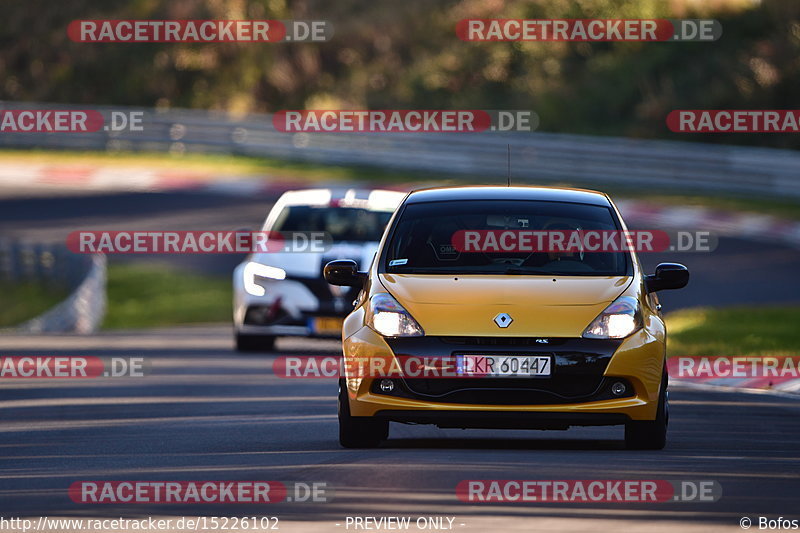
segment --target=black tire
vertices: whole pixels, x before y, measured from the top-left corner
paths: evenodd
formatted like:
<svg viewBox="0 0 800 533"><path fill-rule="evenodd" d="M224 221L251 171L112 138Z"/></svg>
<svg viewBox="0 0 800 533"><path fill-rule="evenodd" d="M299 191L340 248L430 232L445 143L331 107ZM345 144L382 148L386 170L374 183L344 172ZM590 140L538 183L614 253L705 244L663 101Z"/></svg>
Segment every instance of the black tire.
<svg viewBox="0 0 800 533"><path fill-rule="evenodd" d="M626 423L625 428L625 443L627 449L640 450L660 450L665 447L669 417L669 407L668 394L666 385L667 381L665 376L660 393L657 411L657 415L655 421L634 421Z"/></svg>
<svg viewBox="0 0 800 533"><path fill-rule="evenodd" d="M339 382L338 407L339 431L339 440L342 447L347 448L375 448L384 440L388 438L389 422L369 417L357 417L351 416L348 396L345 381L341 378Z"/></svg>
<svg viewBox="0 0 800 533"><path fill-rule="evenodd" d="M276 338L275 336L257 335L247 335L235 333L236 350L240 352L259 352L272 350L274 346Z"/></svg>

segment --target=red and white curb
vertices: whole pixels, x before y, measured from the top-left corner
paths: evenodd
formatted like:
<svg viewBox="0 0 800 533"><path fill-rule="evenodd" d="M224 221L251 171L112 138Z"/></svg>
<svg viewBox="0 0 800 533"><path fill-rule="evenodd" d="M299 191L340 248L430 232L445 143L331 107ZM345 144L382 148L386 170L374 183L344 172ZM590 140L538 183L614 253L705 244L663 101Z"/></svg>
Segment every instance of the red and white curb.
<svg viewBox="0 0 800 533"><path fill-rule="evenodd" d="M0 187L14 187L56 189L80 189L92 191L127 192L160 192L188 190L247 196L260 195L270 196L290 188L307 187L308 183L299 180L285 179L272 180L265 182L257 177L247 178L221 178L212 174L195 171L175 169L157 169L137 167L115 167L62 164L4 164L0 161Z"/></svg>
<svg viewBox="0 0 800 533"><path fill-rule="evenodd" d="M119 191L162 192L186 190L249 197L274 197L287 190L311 187L372 187L405 190L419 188L421 184L393 184L389 186L378 183L314 183L290 178L253 176L249 177L222 177L205 172L175 169L155 169L143 167L105 166L70 164L25 163L0 163L0 187L26 187L50 189L78 189L115 192ZM626 219L637 227L645 227L710 231L718 235L752 239L800 247L800 221L782 219L771 215L721 210L697 206L684 206L666 205L649 201L623 199L616 202Z"/></svg>
<svg viewBox="0 0 800 533"><path fill-rule="evenodd" d="M721 236L735 237L789 245L795 247L800 247L800 221L782 219L770 215L722 210L698 206L684 206L664 205L646 201L634 200L620 200L615 202L626 220L634 222L638 227L646 227L680 229L694 229L711 232Z"/></svg>

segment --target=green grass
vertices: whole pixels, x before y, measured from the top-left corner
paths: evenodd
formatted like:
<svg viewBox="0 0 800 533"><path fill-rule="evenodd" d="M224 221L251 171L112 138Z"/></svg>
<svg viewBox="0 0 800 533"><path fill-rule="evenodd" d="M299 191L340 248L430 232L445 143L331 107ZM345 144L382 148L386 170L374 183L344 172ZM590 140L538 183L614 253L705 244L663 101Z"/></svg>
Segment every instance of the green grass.
<svg viewBox="0 0 800 533"><path fill-rule="evenodd" d="M718 309L708 308L697 308L678 311L670 313L665 317L668 331L668 356L793 356L800 355L800 306L775 306L773 307L743 307Z"/></svg>
<svg viewBox="0 0 800 533"><path fill-rule="evenodd" d="M168 267L157 265L133 264L117 265L111 264L108 268L107 294L108 298L107 314L103 323L103 329L123 329L167 326L184 324L218 322L230 322L232 314L232 284L229 277L217 277L194 274Z"/></svg>
<svg viewBox="0 0 800 533"><path fill-rule="evenodd" d="M14 283L5 281L0 283L0 326L4 328L16 326L45 312L65 299L70 294L67 289L34 282L22 282Z"/></svg>

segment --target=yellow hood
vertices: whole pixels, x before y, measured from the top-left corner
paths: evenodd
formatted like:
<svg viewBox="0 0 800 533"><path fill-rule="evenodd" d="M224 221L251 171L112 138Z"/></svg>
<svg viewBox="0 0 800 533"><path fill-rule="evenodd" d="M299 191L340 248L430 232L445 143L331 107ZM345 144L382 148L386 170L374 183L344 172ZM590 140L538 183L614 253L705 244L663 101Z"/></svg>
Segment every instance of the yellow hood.
<svg viewBox="0 0 800 533"><path fill-rule="evenodd" d="M380 279L383 285L418 322L427 335L448 336L573 337L579 337L592 320L627 288L632 278L628 276L514 276L498 275L462 276L381 274ZM508 328L501 328L493 320L499 313L508 313L513 319Z"/></svg>

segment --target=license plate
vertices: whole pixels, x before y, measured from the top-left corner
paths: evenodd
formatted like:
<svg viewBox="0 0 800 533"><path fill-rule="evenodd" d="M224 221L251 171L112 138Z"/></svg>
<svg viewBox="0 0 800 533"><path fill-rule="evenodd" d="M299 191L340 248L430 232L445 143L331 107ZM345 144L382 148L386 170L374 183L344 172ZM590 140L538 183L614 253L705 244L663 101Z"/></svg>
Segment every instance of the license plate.
<svg viewBox="0 0 800 533"><path fill-rule="evenodd" d="M552 372L552 361L550 356L516 356L494 355L479 355L465 354L456 356L456 373L463 376L490 377L549 377Z"/></svg>
<svg viewBox="0 0 800 533"><path fill-rule="evenodd" d="M315 317L310 320L310 330L315 334L325 335L334 334L338 335L341 334L343 323L343 319L338 317Z"/></svg>

